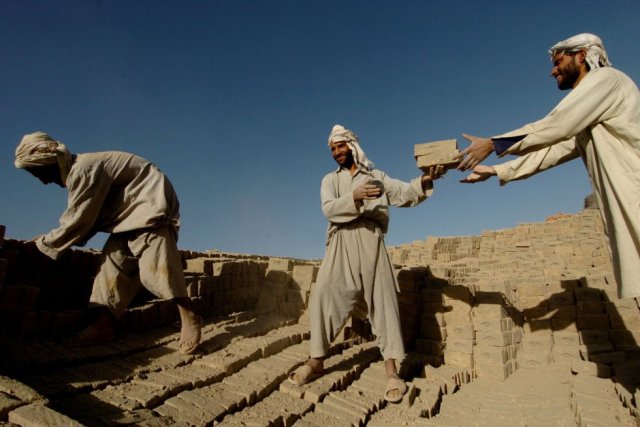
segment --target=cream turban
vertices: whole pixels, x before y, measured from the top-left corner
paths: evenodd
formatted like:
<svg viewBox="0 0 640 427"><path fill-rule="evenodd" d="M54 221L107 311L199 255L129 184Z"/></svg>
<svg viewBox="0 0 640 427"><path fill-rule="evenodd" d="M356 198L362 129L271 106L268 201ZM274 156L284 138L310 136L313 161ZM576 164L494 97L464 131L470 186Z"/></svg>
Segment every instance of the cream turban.
<svg viewBox="0 0 640 427"><path fill-rule="evenodd" d="M606 52L601 39L595 35L587 33L583 33L574 36L566 40L557 43L550 48L549 52L552 57L559 52L576 52L582 50L586 50L586 60L591 70L606 66L611 66Z"/></svg>
<svg viewBox="0 0 640 427"><path fill-rule="evenodd" d="M17 168L23 168L45 166L58 163L61 175L62 182L66 184L66 180L71 166L72 156L70 152L65 145L60 142L55 140L44 132L36 132L34 133L25 135L16 149L15 154L16 158L14 163Z"/></svg>
<svg viewBox="0 0 640 427"><path fill-rule="evenodd" d="M328 144L345 141L353 153L354 161L357 166L365 169L369 171L374 168L374 163L367 159L366 155L360 146L358 138L356 134L340 125L336 124L333 128L328 139Z"/></svg>

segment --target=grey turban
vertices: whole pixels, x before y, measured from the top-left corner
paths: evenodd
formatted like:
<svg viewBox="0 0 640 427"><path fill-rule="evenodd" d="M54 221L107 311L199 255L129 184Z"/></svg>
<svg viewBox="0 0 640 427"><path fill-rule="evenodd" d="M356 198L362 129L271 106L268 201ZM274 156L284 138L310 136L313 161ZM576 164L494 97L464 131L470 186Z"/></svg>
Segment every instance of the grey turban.
<svg viewBox="0 0 640 427"><path fill-rule="evenodd" d="M602 41L598 36L587 33L579 34L557 43L549 49L549 52L552 57L559 52L576 52L582 50L586 50L586 60L591 70L596 69L600 67L611 66L605 49Z"/></svg>
<svg viewBox="0 0 640 427"><path fill-rule="evenodd" d="M45 166L53 164L58 164L61 174L62 182L66 184L66 180L71 166L72 156L70 152L63 143L55 140L50 136L43 132L33 132L35 133L25 135L16 149L14 165L18 168L24 168Z"/></svg>
<svg viewBox="0 0 640 427"><path fill-rule="evenodd" d="M367 159L366 155L360 146L358 136L353 132L336 123L333 128L328 139L328 144L335 142L346 142L353 154L356 165L369 171L374 168L374 163Z"/></svg>

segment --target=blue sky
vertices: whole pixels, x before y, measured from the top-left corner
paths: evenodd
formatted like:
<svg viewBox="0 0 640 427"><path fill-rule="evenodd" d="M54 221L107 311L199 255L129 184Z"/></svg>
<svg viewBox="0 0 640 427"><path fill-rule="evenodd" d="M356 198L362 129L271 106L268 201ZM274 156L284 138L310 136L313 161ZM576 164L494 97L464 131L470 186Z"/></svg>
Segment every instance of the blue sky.
<svg viewBox="0 0 640 427"><path fill-rule="evenodd" d="M543 117L564 95L549 76L548 47L581 31L601 35L614 66L640 82L640 4L637 0L527 1L294 1L161 1L34 1L0 0L0 184L3 203L0 223L7 226L7 237L26 240L55 228L66 203L66 189L45 185L13 166L14 150L23 134L42 129L63 142L74 152L120 150L136 153L156 163L171 178L181 201L182 225L179 245L182 249L223 251L302 258L322 258L326 223L320 209L319 187L322 177L336 167L325 141L335 122L356 131L369 158L391 176L405 181L419 175L413 155L413 144L457 137L460 147L468 145L461 132L489 137ZM392 209L387 245L406 243L432 236L478 235L484 230L509 228L523 222L536 222L558 212L578 212L591 187L580 159L529 179L500 188L495 180L473 185L458 183L467 174L451 170L438 182L433 197L414 209ZM105 235L94 238L88 246L100 248ZM497 163L493 155L485 163Z"/></svg>

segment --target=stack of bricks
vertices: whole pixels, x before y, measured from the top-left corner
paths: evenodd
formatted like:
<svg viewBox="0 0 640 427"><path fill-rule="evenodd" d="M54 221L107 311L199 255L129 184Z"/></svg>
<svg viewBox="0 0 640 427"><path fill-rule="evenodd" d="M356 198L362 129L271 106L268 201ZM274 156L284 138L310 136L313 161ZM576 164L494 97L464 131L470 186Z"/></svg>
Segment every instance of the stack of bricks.
<svg viewBox="0 0 640 427"><path fill-rule="evenodd" d="M27 339L45 337L60 337L69 333L83 319L83 312L86 307L92 282L99 260L97 252L78 250L72 250L65 253L56 263L39 252L34 244L4 238L5 226L0 228L0 326L0 336L16 339Z"/></svg>
<svg viewBox="0 0 640 427"><path fill-rule="evenodd" d="M519 225L512 229L483 232L481 236L438 238L429 237L425 241L388 249L398 267L427 267L432 275L441 282L440 287L421 289L420 323L416 345L418 351L427 355L431 364L442 363L472 370L475 376L503 379L519 368L534 368L542 364L588 362L597 364L605 372L629 372L626 366L640 354L640 312L635 298L619 301L598 210L586 210L575 215L555 217L552 221ZM439 348L443 349L440 360L437 353Z"/></svg>
<svg viewBox="0 0 640 427"><path fill-rule="evenodd" d="M310 293L314 285L318 269L316 263L307 263L284 258L271 257L269 261L265 275L264 283L261 289L257 304L257 308L263 311L270 311L299 319L305 312L308 305Z"/></svg>

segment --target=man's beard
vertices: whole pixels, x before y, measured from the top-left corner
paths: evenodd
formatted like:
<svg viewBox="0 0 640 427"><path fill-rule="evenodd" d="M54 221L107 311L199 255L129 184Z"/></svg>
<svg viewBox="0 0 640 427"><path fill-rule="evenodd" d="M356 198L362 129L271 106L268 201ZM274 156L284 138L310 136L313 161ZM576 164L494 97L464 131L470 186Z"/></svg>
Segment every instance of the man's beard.
<svg viewBox="0 0 640 427"><path fill-rule="evenodd" d="M580 74L579 68L575 64L571 63L571 65L562 70L560 74L562 78L558 82L558 89L565 90L572 89Z"/></svg>

